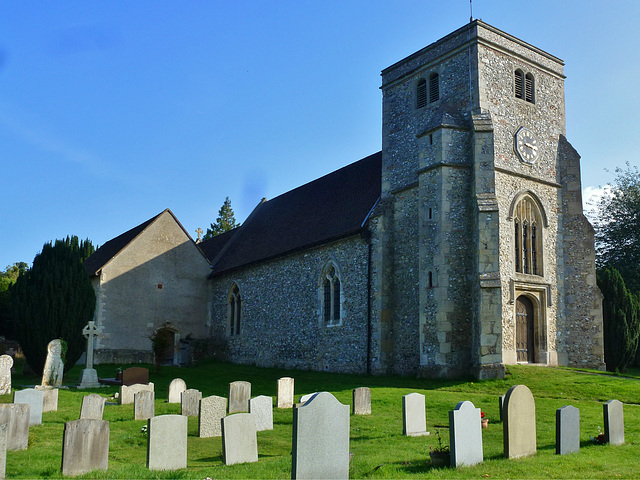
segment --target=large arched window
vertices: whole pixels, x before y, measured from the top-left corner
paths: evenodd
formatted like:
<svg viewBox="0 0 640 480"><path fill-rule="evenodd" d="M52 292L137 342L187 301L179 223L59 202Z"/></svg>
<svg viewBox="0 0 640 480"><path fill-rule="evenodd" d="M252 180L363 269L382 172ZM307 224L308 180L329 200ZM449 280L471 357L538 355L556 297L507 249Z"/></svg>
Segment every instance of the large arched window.
<svg viewBox="0 0 640 480"><path fill-rule="evenodd" d="M321 276L320 283L321 318L325 325L340 325L342 318L342 284L338 270L334 263L330 260L325 267Z"/></svg>
<svg viewBox="0 0 640 480"><path fill-rule="evenodd" d="M242 309L242 301L239 287L235 282L231 288L228 295L228 334L231 336L235 336L240 335L241 331Z"/></svg>
<svg viewBox="0 0 640 480"><path fill-rule="evenodd" d="M513 211L513 219L514 223L515 271L520 273L543 276L543 216L540 208L537 202L531 196L527 195L519 200Z"/></svg>

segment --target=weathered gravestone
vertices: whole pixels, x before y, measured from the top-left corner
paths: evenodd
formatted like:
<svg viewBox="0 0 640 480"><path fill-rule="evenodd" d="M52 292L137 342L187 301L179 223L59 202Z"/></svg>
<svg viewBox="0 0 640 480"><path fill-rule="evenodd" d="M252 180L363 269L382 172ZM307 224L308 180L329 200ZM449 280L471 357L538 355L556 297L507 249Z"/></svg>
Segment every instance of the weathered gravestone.
<svg viewBox="0 0 640 480"><path fill-rule="evenodd" d="M277 408L292 408L294 400L294 379L290 377L283 377L277 380Z"/></svg>
<svg viewBox="0 0 640 480"><path fill-rule="evenodd" d="M87 388L96 388L100 387L97 372L93 367L94 353L94 338L100 335L104 327L96 327L95 322L90 320L87 325L83 328L82 333L85 338L87 338L86 359L85 369L81 371L80 379L78 387L82 389Z"/></svg>
<svg viewBox="0 0 640 480"><path fill-rule="evenodd" d="M604 425L605 442L606 442L612 445L620 445L625 443L624 427L623 404L617 400L610 400L603 405Z"/></svg>
<svg viewBox="0 0 640 480"><path fill-rule="evenodd" d="M273 430L273 399L269 396L257 396L249 400L249 413L253 414L255 418L256 426L257 431Z"/></svg>
<svg viewBox="0 0 640 480"><path fill-rule="evenodd" d="M319 392L314 392L312 393L303 395L300 397L298 405L300 406L304 404Z"/></svg>
<svg viewBox="0 0 640 480"><path fill-rule="evenodd" d="M355 415L367 415L371 414L371 392L369 387L360 387L353 390L352 395L353 399L352 412Z"/></svg>
<svg viewBox="0 0 640 480"><path fill-rule="evenodd" d="M14 396L13 403L18 404L28 404L30 408L30 412L29 425L38 425L42 424L42 415L44 399L44 393L33 388L30 388L14 392Z"/></svg>
<svg viewBox="0 0 640 480"><path fill-rule="evenodd" d="M580 451L580 416L578 408L571 406L565 406L556 410L556 454L561 455Z"/></svg>
<svg viewBox="0 0 640 480"><path fill-rule="evenodd" d="M151 391L142 390L134 395L134 420L147 420L151 418L155 415L155 393Z"/></svg>
<svg viewBox="0 0 640 480"><path fill-rule="evenodd" d="M148 391L154 391L154 384L150 382L151 383L145 384L136 384L128 386L122 385L120 388L119 398L119 402L121 405L130 404L134 404L134 398L135 394L143 390Z"/></svg>
<svg viewBox="0 0 640 480"><path fill-rule="evenodd" d="M6 477L6 459L8 436L8 424L0 424L0 480L4 480Z"/></svg>
<svg viewBox="0 0 640 480"><path fill-rule="evenodd" d="M0 395L2 395L11 393L11 369L14 362L12 357L8 355L2 355L0 358Z"/></svg>
<svg viewBox="0 0 640 480"><path fill-rule="evenodd" d="M468 401L458 402L454 410L449 411L450 456L450 460L451 466L456 467L464 465L470 466L483 462L483 450L481 420L481 412L480 408L476 408L472 402Z"/></svg>
<svg viewBox="0 0 640 480"><path fill-rule="evenodd" d="M221 436L221 420L226 416L227 406L227 400L226 398L213 395L208 397L202 398L200 402L199 419L199 437L204 438Z"/></svg>
<svg viewBox="0 0 640 480"><path fill-rule="evenodd" d="M36 385L34 388L43 392L43 413L46 412L57 411L58 407L58 396L59 392L58 388L55 388L47 386L40 386Z"/></svg>
<svg viewBox="0 0 640 480"><path fill-rule="evenodd" d="M407 436L424 436L430 434L426 430L425 395L417 393L412 393L402 397L403 425L403 434Z"/></svg>
<svg viewBox="0 0 640 480"><path fill-rule="evenodd" d="M74 476L96 470L107 470L108 466L109 440L109 422L105 420L81 419L65 423L63 437L62 470L63 476Z"/></svg>
<svg viewBox="0 0 640 480"><path fill-rule="evenodd" d="M104 407L106 399L97 394L91 394L83 397L82 402L81 408L80 419L93 419L102 420L103 418Z"/></svg>
<svg viewBox="0 0 640 480"><path fill-rule="evenodd" d="M149 384L149 371L147 368L139 367L131 367L126 369L122 373L122 385L127 386L131 386L135 384Z"/></svg>
<svg viewBox="0 0 640 480"><path fill-rule="evenodd" d="M507 458L517 458L536 454L537 449L536 442L536 418L534 397L528 387L524 385L515 385L509 389L505 397L503 407L503 433L504 455Z"/></svg>
<svg viewBox="0 0 640 480"><path fill-rule="evenodd" d="M244 381L236 381L229 384L229 401L228 406L229 410L229 414L236 413L248 412L249 406L249 400L251 397L251 383Z"/></svg>
<svg viewBox="0 0 640 480"><path fill-rule="evenodd" d="M202 398L202 394L199 390L195 389L188 389L181 393L181 414L184 416L197 417L199 414L199 403Z"/></svg>
<svg viewBox="0 0 640 480"><path fill-rule="evenodd" d="M150 470L173 470L182 469L187 467L187 439L188 417L180 415L162 415L148 419L148 433L147 466Z"/></svg>
<svg viewBox="0 0 640 480"><path fill-rule="evenodd" d="M221 422L222 428L223 462L227 465L241 463L258 462L257 439L257 433L254 415L247 413L240 413L224 417Z"/></svg>
<svg viewBox="0 0 640 480"><path fill-rule="evenodd" d="M0 404L0 424L7 424L7 450L15 451L16 450L23 450L28 448L29 429L30 407L26 404Z"/></svg>
<svg viewBox="0 0 640 480"><path fill-rule="evenodd" d="M180 378L175 378L170 382L168 390L168 403L181 403L181 394L187 390L186 382Z"/></svg>
<svg viewBox="0 0 640 480"><path fill-rule="evenodd" d="M64 363L62 359L62 341L59 339L51 340L47 346L48 352L44 367L41 384L44 386L52 386L59 387L62 383L64 371Z"/></svg>
<svg viewBox="0 0 640 480"><path fill-rule="evenodd" d="M292 479L348 479L349 471L349 427L350 423L349 406L341 404L330 392L320 392L315 395L303 405L294 407L293 416L292 465Z"/></svg>

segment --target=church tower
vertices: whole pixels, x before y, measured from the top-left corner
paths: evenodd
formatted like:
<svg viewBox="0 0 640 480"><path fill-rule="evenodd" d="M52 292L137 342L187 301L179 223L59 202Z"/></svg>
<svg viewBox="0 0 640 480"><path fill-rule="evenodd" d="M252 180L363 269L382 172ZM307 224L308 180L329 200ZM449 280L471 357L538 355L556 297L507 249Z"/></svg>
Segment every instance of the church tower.
<svg viewBox="0 0 640 480"><path fill-rule="evenodd" d="M595 282L595 257L592 229L582 212L579 156L566 140L563 61L483 22L478 19L382 71L383 110L382 195L372 223L372 315L373 319L372 338L376 353L371 360L373 371L407 373L417 371L426 376L453 376L474 373L477 378L502 377L505 364L524 362L549 365L577 365L599 367L603 365L601 297Z"/></svg>

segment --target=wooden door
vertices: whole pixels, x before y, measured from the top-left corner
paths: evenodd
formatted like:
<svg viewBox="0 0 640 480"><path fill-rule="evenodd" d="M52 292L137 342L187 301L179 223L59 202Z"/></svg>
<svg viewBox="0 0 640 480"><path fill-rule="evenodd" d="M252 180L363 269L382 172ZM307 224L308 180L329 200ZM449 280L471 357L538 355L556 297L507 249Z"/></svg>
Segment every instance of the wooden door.
<svg viewBox="0 0 640 480"><path fill-rule="evenodd" d="M530 299L524 296L519 296L516 301L516 345L517 361L534 363L534 309L533 304Z"/></svg>

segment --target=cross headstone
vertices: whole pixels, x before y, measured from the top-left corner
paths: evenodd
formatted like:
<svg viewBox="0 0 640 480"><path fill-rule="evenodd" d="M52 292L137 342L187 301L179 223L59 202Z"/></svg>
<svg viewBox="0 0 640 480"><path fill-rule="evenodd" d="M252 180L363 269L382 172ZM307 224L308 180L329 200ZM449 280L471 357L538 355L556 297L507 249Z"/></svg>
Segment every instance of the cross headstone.
<svg viewBox="0 0 640 480"><path fill-rule="evenodd" d="M182 392L186 391L187 388L186 383L183 379L179 378L174 378L169 385L168 394L168 403L181 403L181 396Z"/></svg>
<svg viewBox="0 0 640 480"><path fill-rule="evenodd" d="M83 397L82 402L81 408L80 419L95 419L102 420L103 418L104 407L106 399L97 394L91 394Z"/></svg>
<svg viewBox="0 0 640 480"><path fill-rule="evenodd" d="M41 385L46 386L61 386L64 372L64 363L62 359L62 341L59 339L55 339L50 341L47 347L48 352L45 363L43 372Z"/></svg>
<svg viewBox="0 0 640 480"><path fill-rule="evenodd" d="M623 404L617 400L611 400L603 404L604 426L605 443L606 442L612 445L620 445L625 443L624 427Z"/></svg>
<svg viewBox="0 0 640 480"><path fill-rule="evenodd" d="M257 433L254 415L247 413L239 413L225 417L221 420L222 432L223 460L226 465L230 465L240 463L258 462L257 437Z"/></svg>
<svg viewBox="0 0 640 480"><path fill-rule="evenodd" d="M103 326L97 327L96 326L94 321L89 321L82 331L83 336L87 339L86 360L85 369L82 369L78 388L96 388L101 386L98 379L97 371L93 368L94 364L94 342L96 337L100 336L103 330Z"/></svg>
<svg viewBox="0 0 640 480"><path fill-rule="evenodd" d="M294 400L294 379L290 377L283 377L277 380L277 408L292 408Z"/></svg>
<svg viewBox="0 0 640 480"><path fill-rule="evenodd" d="M556 410L556 454L562 455L579 451L580 447L580 416L578 408L571 406L565 406Z"/></svg>
<svg viewBox="0 0 640 480"><path fill-rule="evenodd" d="M472 402L468 401L458 402L454 410L449 411L450 458L451 466L456 467L464 465L470 466L483 462L483 450L481 420L481 412L480 408L476 408Z"/></svg>
<svg viewBox="0 0 640 480"><path fill-rule="evenodd" d="M81 419L65 423L63 437L62 470L63 476L74 476L96 470L108 470L109 436L109 422L105 420Z"/></svg>
<svg viewBox="0 0 640 480"><path fill-rule="evenodd" d="M249 400L249 412L255 416L256 427L257 431L273 430L273 399L269 396L257 396Z"/></svg>
<svg viewBox="0 0 640 480"><path fill-rule="evenodd" d="M426 430L425 395L417 393L411 393L402 397L403 425L403 434L407 436L424 436L430 434Z"/></svg>
<svg viewBox="0 0 640 480"><path fill-rule="evenodd" d="M369 387L360 387L353 390L352 394L353 400L352 411L353 415L367 415L371 414L371 392Z"/></svg>
<svg viewBox="0 0 640 480"><path fill-rule="evenodd" d="M507 458L517 458L535 454L537 450L536 439L536 419L534 398L529 388L524 385L515 385L509 389L505 397L503 407L503 434L504 456Z"/></svg>
<svg viewBox="0 0 640 480"><path fill-rule="evenodd" d="M201 399L199 411L199 423L198 436L202 438L215 437L221 436L221 420L226 416L227 408L227 398L212 395Z"/></svg>
<svg viewBox="0 0 640 480"><path fill-rule="evenodd" d="M12 357L8 355L2 355L0 358L0 395L9 394L11 393L11 369L14 362Z"/></svg>
<svg viewBox="0 0 640 480"><path fill-rule="evenodd" d="M7 424L7 450L23 450L28 448L29 429L30 407L28 404L16 404L2 403L0 406L0 424Z"/></svg>
<svg viewBox="0 0 640 480"><path fill-rule="evenodd" d="M134 395L134 420L147 420L155 415L155 395L154 391L142 390Z"/></svg>
<svg viewBox="0 0 640 480"><path fill-rule="evenodd" d="M181 415L161 415L149 419L147 432L148 436L147 461L147 467L151 470L174 470L187 468L187 440L188 418Z"/></svg>
<svg viewBox="0 0 640 480"><path fill-rule="evenodd" d="M348 405L341 404L330 392L320 392L315 395L303 405L294 407L293 416L292 465L292 479L349 479L349 439L350 409Z"/></svg>
<svg viewBox="0 0 640 480"><path fill-rule="evenodd" d="M248 412L249 406L249 400L251 397L251 383L244 381L236 381L229 384L229 402L228 406L229 410L229 414Z"/></svg>
<svg viewBox="0 0 640 480"><path fill-rule="evenodd" d="M14 392L14 396L13 403L18 404L28 404L30 408L30 414L29 425L38 425L42 424L42 415L44 399L44 392L32 388L21 390Z"/></svg>
<svg viewBox="0 0 640 480"><path fill-rule="evenodd" d="M199 405L202 398L202 394L199 390L195 389L188 389L181 393L181 415L189 417L197 417L199 414Z"/></svg>

